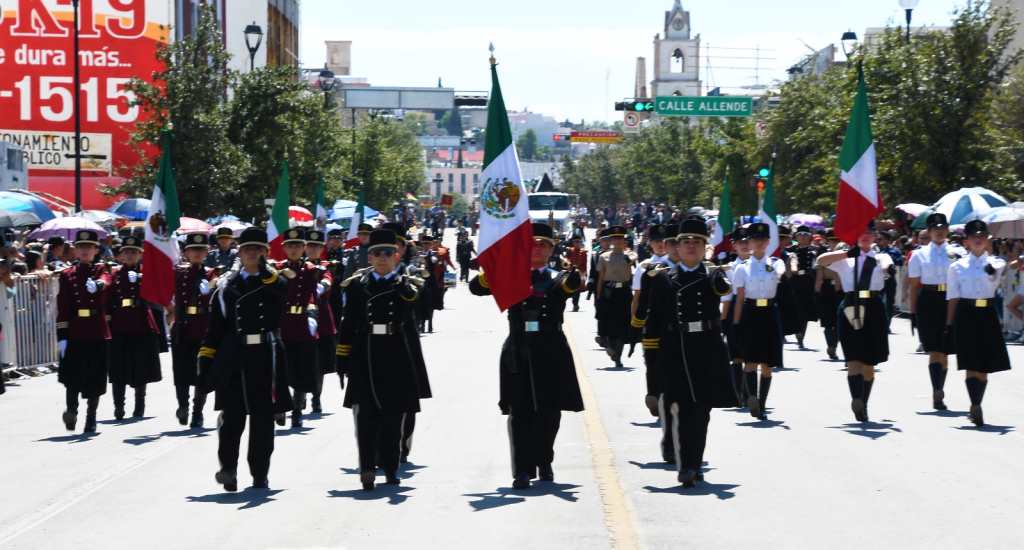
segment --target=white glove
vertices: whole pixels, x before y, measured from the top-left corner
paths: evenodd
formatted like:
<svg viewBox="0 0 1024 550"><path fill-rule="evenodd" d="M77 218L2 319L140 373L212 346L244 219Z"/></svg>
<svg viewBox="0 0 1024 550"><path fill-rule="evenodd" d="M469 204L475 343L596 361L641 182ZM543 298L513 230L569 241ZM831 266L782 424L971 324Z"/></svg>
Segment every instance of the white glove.
<svg viewBox="0 0 1024 550"><path fill-rule="evenodd" d="M199 283L199 290L202 295L208 295L210 291L210 287L208 281L202 278Z"/></svg>
<svg viewBox="0 0 1024 550"><path fill-rule="evenodd" d="M726 252L722 251L724 252L719 252L718 256L716 257L721 260L727 258L727 256Z"/></svg>
<svg viewBox="0 0 1024 550"><path fill-rule="evenodd" d="M140 277L139 273L135 271L129 271L128 274L128 278L131 283L136 283Z"/></svg>
<svg viewBox="0 0 1024 550"><path fill-rule="evenodd" d="M321 281L317 286L316 292L318 297L321 297L328 287L326 283L326 282Z"/></svg>
<svg viewBox="0 0 1024 550"><path fill-rule="evenodd" d="M58 350L60 359L63 359L66 351L67 345L67 340L59 340L58 343Z"/></svg>
<svg viewBox="0 0 1024 550"><path fill-rule="evenodd" d="M96 281L90 278L86 281L85 286L87 291L91 294L97 293L98 287Z"/></svg>
<svg viewBox="0 0 1024 550"><path fill-rule="evenodd" d="M308 318L308 325L311 336L316 336L317 332L318 325L317 320L312 318Z"/></svg>

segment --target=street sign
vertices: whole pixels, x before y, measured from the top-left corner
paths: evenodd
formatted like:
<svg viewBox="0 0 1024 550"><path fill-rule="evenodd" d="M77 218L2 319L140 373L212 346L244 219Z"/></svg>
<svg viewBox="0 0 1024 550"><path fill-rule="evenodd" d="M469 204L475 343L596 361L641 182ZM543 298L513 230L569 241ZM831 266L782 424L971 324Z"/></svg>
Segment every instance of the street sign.
<svg viewBox="0 0 1024 550"><path fill-rule="evenodd" d="M570 135L571 142L576 143L592 143L607 144L618 143L622 141L623 137L622 133L611 131L573 131Z"/></svg>
<svg viewBox="0 0 1024 550"><path fill-rule="evenodd" d="M693 97L681 96L660 96L655 99L655 110L657 114L664 116L727 117L744 117L751 116L753 108L753 97L725 96L697 96Z"/></svg>
<svg viewBox="0 0 1024 550"><path fill-rule="evenodd" d="M624 117L624 132L632 133L639 131L640 120L640 116L635 112L625 112Z"/></svg>

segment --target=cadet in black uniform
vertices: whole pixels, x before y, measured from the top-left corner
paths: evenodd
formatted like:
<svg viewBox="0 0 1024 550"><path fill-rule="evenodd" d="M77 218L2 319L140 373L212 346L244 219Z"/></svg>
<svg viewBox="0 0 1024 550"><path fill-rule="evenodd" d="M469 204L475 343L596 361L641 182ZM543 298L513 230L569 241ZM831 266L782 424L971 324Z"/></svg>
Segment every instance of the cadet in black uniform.
<svg viewBox="0 0 1024 550"><path fill-rule="evenodd" d="M796 338L800 349L805 349L804 340L808 323L818 319L817 303L815 297L816 272L814 268L816 259L820 252L818 248L812 244L812 233L810 228L806 226L798 226L795 232L797 244L789 249L791 265L790 276L790 281L794 294L798 316Z"/></svg>
<svg viewBox="0 0 1024 550"><path fill-rule="evenodd" d="M581 285L580 274L571 266L568 271L555 272L546 265L554 245L552 228L546 224L533 223L534 246L531 255L533 295L508 308L509 334L502 347L500 362L500 393L499 406L503 414L507 415L512 458L513 488L524 489L530 487L530 480L539 477L543 481L553 481L554 445L560 424L562 411L583 411L583 404L571 351L561 328L566 302ZM487 296L491 293L485 273L480 273L470 281L470 291L476 296Z"/></svg>
<svg viewBox="0 0 1024 550"><path fill-rule="evenodd" d="M966 385L971 404L969 418L978 427L985 425L981 405L987 385L988 374L1011 369L1000 321L996 312L994 297L1001 282L1006 260L988 255L991 246L987 225L978 219L967 223L965 227L966 241L970 254L956 261L949 267L946 297L948 302L946 338L955 338L958 370L966 371Z"/></svg>
<svg viewBox="0 0 1024 550"><path fill-rule="evenodd" d="M252 226L244 230L239 239L238 266L220 277L210 300L211 314L209 329L199 352L198 363L200 371L212 369L212 379L216 391L214 409L220 411L218 456L221 467L214 478L229 492L237 491L237 466L241 434L249 417L248 461L254 488L267 488L270 460L274 445L274 429L275 415L283 424L284 412L294 409L288 386L286 361L278 330L287 286L284 278L267 263L265 254L269 251L266 231Z"/></svg>
<svg viewBox="0 0 1024 550"><path fill-rule="evenodd" d="M367 254L369 237L372 227L368 224L364 223L360 223L357 228L357 235L360 241L358 245L344 253L344 278L348 278L355 274L358 270L366 268L370 265Z"/></svg>
<svg viewBox="0 0 1024 550"><path fill-rule="evenodd" d="M825 336L828 357L834 361L840 360L837 353L838 344L837 319L839 305L842 293L840 282L835 273L816 263L815 274L815 289L819 321ZM840 243L834 234L834 230L830 228L825 231L827 246L820 251L819 255L836 250Z"/></svg>
<svg viewBox="0 0 1024 550"><path fill-rule="evenodd" d="M237 251L233 248L234 242L233 231L227 227L219 227L216 232L216 249L208 254L203 264L209 268L216 268L225 271L232 266L237 255Z"/></svg>
<svg viewBox="0 0 1024 550"><path fill-rule="evenodd" d="M727 342L731 360L730 373L734 391L737 399L737 406L746 407L747 398L746 385L744 381L741 338L733 323L735 292L734 286L730 292L721 298L723 333ZM731 234L733 253L725 257L729 262L723 266L729 274L734 273L736 269L750 258L750 247L746 226L737 226Z"/></svg>
<svg viewBox="0 0 1024 550"><path fill-rule="evenodd" d="M413 307L419 290L411 278L399 272L396 237L392 231L381 229L371 232L367 249L373 268L344 281L344 316L339 332L338 360L349 374L349 383L345 397L344 406L352 409L355 418L361 481L364 490L374 490L377 467L383 468L387 484L399 485L398 470L400 464L403 416L420 410L420 371L424 363L418 342L407 329L414 322Z"/></svg>
<svg viewBox="0 0 1024 550"><path fill-rule="evenodd" d="M730 384L728 351L721 334L719 304L720 298L732 290L723 270L709 266L703 262L708 236L707 226L701 218L690 218L682 222L675 245L680 260L674 268L659 270L642 291L638 315L653 332L659 334L658 371L662 379L665 406L672 418L678 480L686 487L692 487L704 477L701 471L711 408L733 406L735 398Z"/></svg>
<svg viewBox="0 0 1024 550"><path fill-rule="evenodd" d="M601 309L598 318L598 329L602 344L617 369L623 368L621 357L624 345L629 337L630 327L630 313L632 302L631 282L636 264L636 254L626 249L626 228L619 226L613 226L605 233L604 238L609 241L610 249L600 255L597 267L597 299Z"/></svg>

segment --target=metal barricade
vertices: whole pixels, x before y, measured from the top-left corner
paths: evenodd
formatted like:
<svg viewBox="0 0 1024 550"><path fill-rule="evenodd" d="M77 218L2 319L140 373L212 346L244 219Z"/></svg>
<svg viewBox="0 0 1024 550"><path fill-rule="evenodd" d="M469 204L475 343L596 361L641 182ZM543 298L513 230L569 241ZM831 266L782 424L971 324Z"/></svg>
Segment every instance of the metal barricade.
<svg viewBox="0 0 1024 550"><path fill-rule="evenodd" d="M56 333L56 301L58 286L57 276L43 277L29 275L15 278L15 292L13 303L14 330L6 336L14 340L15 350L15 364L18 369L25 369L54 365L59 362ZM4 332L8 332L5 324Z"/></svg>

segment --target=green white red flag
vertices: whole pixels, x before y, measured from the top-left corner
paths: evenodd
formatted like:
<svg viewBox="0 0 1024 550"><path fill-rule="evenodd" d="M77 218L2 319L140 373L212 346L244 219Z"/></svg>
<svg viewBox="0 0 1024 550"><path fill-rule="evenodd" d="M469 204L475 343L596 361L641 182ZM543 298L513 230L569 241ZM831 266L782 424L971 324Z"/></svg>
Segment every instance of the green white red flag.
<svg viewBox="0 0 1024 550"><path fill-rule="evenodd" d="M287 159L283 163L270 219L267 229L268 240L270 245L270 251L269 258L277 260L282 260L286 258L283 249L283 234L289 227L290 188L288 166Z"/></svg>
<svg viewBox="0 0 1024 550"><path fill-rule="evenodd" d="M719 254L727 254L731 248L731 234L733 230L733 214L731 206L731 192L729 184L728 174L723 181L723 187L718 214L712 235L711 244L714 248L715 257L719 257Z"/></svg>
<svg viewBox="0 0 1024 550"><path fill-rule="evenodd" d="M840 177L834 230L837 238L852 245L864 231L868 223L884 210L884 207L878 184L876 151L871 130L868 100L863 72L859 71L857 89L850 120L839 157Z"/></svg>
<svg viewBox="0 0 1024 550"><path fill-rule="evenodd" d="M178 244L175 237L175 231L180 227L180 211L173 171L171 151L171 135L169 131L165 131L162 136L162 147L157 176L145 225L145 233L143 251L142 279L140 285L140 297L144 300L166 306L170 305L174 292L174 270L180 259Z"/></svg>
<svg viewBox="0 0 1024 550"><path fill-rule="evenodd" d="M364 222L365 209L364 200L364 194L361 190L358 195L357 204L354 210L344 245L348 249L359 245L358 226Z"/></svg>
<svg viewBox="0 0 1024 550"><path fill-rule="evenodd" d="M325 193L325 184L321 176L318 182L315 191L313 214L314 214L315 224L318 229L323 229L326 225L328 217L329 208L326 202Z"/></svg>

